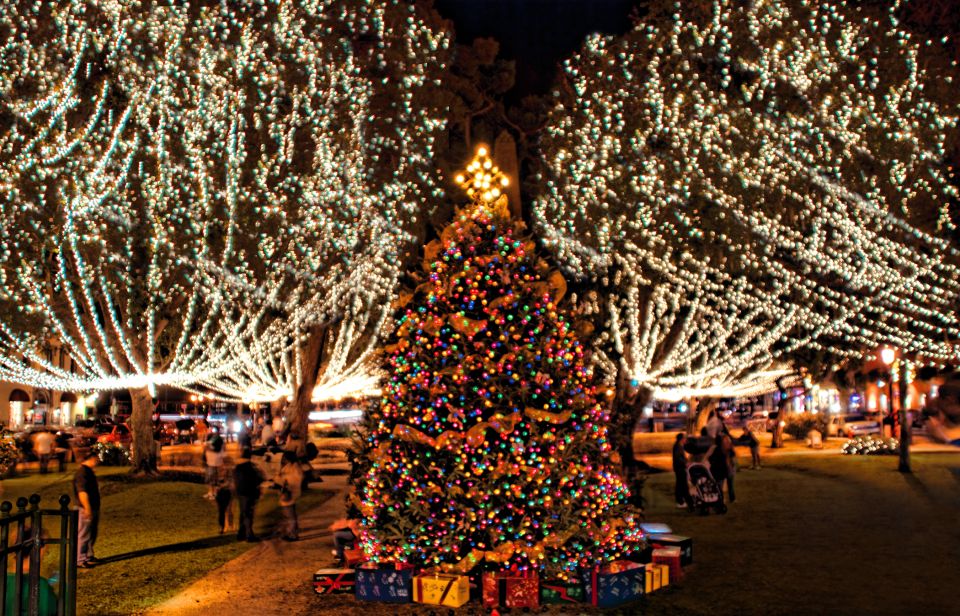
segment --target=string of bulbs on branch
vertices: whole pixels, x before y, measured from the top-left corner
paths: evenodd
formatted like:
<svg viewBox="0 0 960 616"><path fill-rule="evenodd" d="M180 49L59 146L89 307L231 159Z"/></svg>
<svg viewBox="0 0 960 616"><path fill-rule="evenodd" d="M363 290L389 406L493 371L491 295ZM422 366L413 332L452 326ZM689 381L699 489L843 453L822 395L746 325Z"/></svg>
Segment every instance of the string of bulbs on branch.
<svg viewBox="0 0 960 616"><path fill-rule="evenodd" d="M945 164L948 145L957 139L956 65L936 55L936 43L919 41L896 20L897 2L886 14L852 4L788 0L748 3L716 0L708 3L675 3L660 20L650 18L619 39L593 37L565 67L569 93L560 98L542 142L543 164L538 179L545 189L534 205L537 230L576 277L600 280L600 291L587 298L588 310L602 315L607 323L596 344L601 364L662 396L730 391L772 382L767 371L799 349L823 350L843 357L888 344L936 361L958 360L960 257L948 239L956 224L948 208L959 196Z"/></svg>

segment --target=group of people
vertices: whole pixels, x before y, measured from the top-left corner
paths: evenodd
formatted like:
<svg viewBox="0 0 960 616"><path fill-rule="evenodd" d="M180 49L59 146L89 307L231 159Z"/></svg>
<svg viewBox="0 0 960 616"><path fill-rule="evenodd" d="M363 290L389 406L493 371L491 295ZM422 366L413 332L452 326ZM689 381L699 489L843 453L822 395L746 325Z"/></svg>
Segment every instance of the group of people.
<svg viewBox="0 0 960 616"><path fill-rule="evenodd" d="M706 443L706 452L688 453L692 448L685 433L681 433L677 435L672 452L672 465L675 476L675 499L677 508L692 508L693 504L688 484L687 469L690 458L707 463L713 477L721 491L726 488L728 502L735 502L734 478L738 469L735 446L740 445L749 447L751 454L751 469L762 469L759 449L760 439L755 433L745 428L739 438L734 439L719 414L711 410L706 424L701 433L702 442Z"/></svg>
<svg viewBox="0 0 960 616"><path fill-rule="evenodd" d="M203 461L205 469L205 477L208 488L205 497L217 504L218 525L220 534L233 530L233 501L235 496L238 504L237 537L239 541L254 542L260 540L254 531L254 522L256 506L261 496L261 489L265 483L279 491L279 505L284 518L279 533L282 540L295 541L299 538L299 527L296 505L302 493L305 475L304 466L294 449L282 450L279 470L269 483L263 472L252 460L254 452L249 442L241 442L240 460L229 473L225 465L226 444L220 435L212 431L203 445ZM276 445L276 439L269 434L269 444ZM297 445L295 440L290 443L292 448Z"/></svg>

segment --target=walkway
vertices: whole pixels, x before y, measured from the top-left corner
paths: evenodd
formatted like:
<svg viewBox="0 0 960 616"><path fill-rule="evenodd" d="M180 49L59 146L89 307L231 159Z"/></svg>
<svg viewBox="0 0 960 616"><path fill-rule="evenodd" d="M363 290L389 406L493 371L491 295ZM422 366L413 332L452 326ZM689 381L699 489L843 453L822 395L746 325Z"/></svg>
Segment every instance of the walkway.
<svg viewBox="0 0 960 616"><path fill-rule="evenodd" d="M147 613L156 616L181 616L227 614L231 616L272 614L281 611L291 614L305 614L315 609L316 601L312 586L312 571L333 563L331 533L326 529L344 513L344 495L347 489L346 475L324 475L323 488L339 490L338 494L312 510L300 513L301 541L288 543L277 539L262 542L241 556L216 569Z"/></svg>

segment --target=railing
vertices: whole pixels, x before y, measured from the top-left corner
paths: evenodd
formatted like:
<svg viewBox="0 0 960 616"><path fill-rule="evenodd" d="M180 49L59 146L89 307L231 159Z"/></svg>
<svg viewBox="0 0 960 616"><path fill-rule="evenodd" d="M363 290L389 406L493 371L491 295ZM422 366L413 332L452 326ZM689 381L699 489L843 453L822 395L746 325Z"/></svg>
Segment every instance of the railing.
<svg viewBox="0 0 960 616"><path fill-rule="evenodd" d="M76 612L76 568L78 545L78 512L69 508L70 498L64 494L59 499L60 509L40 509L40 495L34 494L29 498L19 497L16 503L17 512L13 512L14 505L8 501L0 502L0 557L5 575L0 575L0 605L6 615L40 615L42 596L49 597L52 587L45 594L43 586L50 586L50 581L41 577L41 565L43 553L47 546L57 546L58 556L58 588L56 594L56 612L58 616L74 616ZM59 528L59 536L54 538L48 536L46 520L52 517L60 518L54 522ZM14 556L14 562L9 562L9 556ZM27 572L23 571L27 563Z"/></svg>

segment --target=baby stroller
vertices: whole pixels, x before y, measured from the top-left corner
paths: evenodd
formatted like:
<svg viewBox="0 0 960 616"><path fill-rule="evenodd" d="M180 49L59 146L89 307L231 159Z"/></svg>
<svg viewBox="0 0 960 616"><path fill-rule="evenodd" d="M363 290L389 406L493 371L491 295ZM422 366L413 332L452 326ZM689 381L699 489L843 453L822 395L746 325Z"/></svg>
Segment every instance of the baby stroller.
<svg viewBox="0 0 960 616"><path fill-rule="evenodd" d="M688 464L687 469L688 482L691 487L691 494L695 508L703 515L707 515L711 508L718 513L725 514L727 510L724 500L722 491L712 475L707 465L703 463L695 462Z"/></svg>

